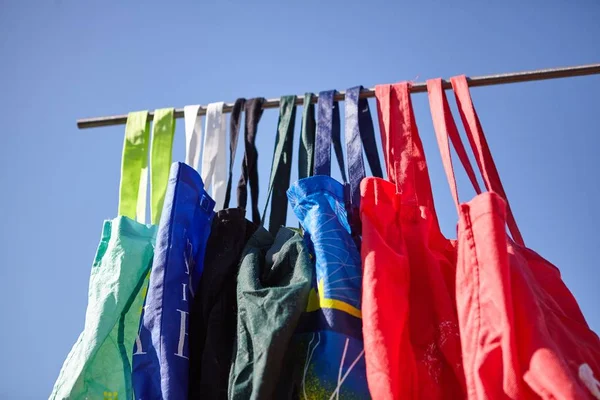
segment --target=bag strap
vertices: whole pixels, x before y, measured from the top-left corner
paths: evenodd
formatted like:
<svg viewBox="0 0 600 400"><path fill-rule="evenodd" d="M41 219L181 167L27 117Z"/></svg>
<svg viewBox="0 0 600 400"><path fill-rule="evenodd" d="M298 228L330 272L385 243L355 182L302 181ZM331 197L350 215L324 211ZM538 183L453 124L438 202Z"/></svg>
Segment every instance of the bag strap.
<svg viewBox="0 0 600 400"><path fill-rule="evenodd" d="M345 135L348 163L349 185L349 195L347 199L349 203L348 211L350 224L356 235L361 231L359 214L360 204L360 184L362 180L366 175L364 166L363 155L363 147L366 154L373 175L382 178L382 172L375 139L373 123L368 102L366 98L360 98L360 93L363 88L362 85L345 90Z"/></svg>
<svg viewBox="0 0 600 400"><path fill-rule="evenodd" d="M450 109L448 101L443 86L442 81L439 77L438 79L432 79L427 81L427 85L430 107L437 138L439 134L445 142L449 138L453 145L461 163L464 167L471 183L477 194L481 194L481 190L476 178L472 165L468 158L466 151ZM454 174L451 159L447 160L443 159L443 162L450 162L447 166L451 168L452 174ZM458 206L458 194L452 196L456 197L455 201ZM444 135L447 139L443 139Z"/></svg>
<svg viewBox="0 0 600 400"><path fill-rule="evenodd" d="M247 204L247 186L250 185L252 200L252 221L256 224L261 224L261 219L258 207L258 200L259 188L257 164L258 154L257 149L255 144L257 131L257 127L263 112L263 104L266 100L263 98L254 98L246 101L244 106L245 114L245 150L244 159L242 163L242 174L238 183L238 207L245 209Z"/></svg>
<svg viewBox="0 0 600 400"><path fill-rule="evenodd" d="M145 223L147 185L148 165L148 152L150 140L150 122L148 119L148 111L140 111L136 112L130 112L127 119L122 155L118 211L118 215L128 217L141 223Z"/></svg>
<svg viewBox="0 0 600 400"><path fill-rule="evenodd" d="M226 190L226 168L227 164L226 157L226 117L223 112L224 102L217 102L208 104L205 125L205 133L203 149L202 169L201 176L207 192L211 190L212 197L216 204L215 211L218 211L224 202Z"/></svg>
<svg viewBox="0 0 600 400"><path fill-rule="evenodd" d="M280 104L278 126L278 134L276 139L273 158L272 162L268 194L263 214L263 222L271 195L272 197L272 203L269 221L269 230L271 234L276 235L281 226L285 225L287 217L288 201L286 192L290 185L291 167L293 151L293 142L296 112L296 96L282 96L280 99Z"/></svg>
<svg viewBox="0 0 600 400"><path fill-rule="evenodd" d="M459 135L443 88L441 79L434 79L427 82L428 95L434 128L445 172L449 183L452 196L458 211L460 214L460 206L458 192L452 160L450 152L450 147L449 136L455 148L458 146L464 147ZM472 182L476 182L468 159L465 154L464 159L459 156L461 162L467 171L468 175L478 194L481 193L480 189ZM514 240L523 246L522 239L517 229L514 233L509 218L509 228ZM473 150L478 160L479 158L479 152L472 143ZM487 188L488 178L483 177Z"/></svg>
<svg viewBox="0 0 600 400"><path fill-rule="evenodd" d="M239 135L240 128L241 116L246 100L243 98L239 98L235 101L230 118L230 158L228 178L224 203L223 208L229 208L231 198L232 180L232 175Z"/></svg>
<svg viewBox="0 0 600 400"><path fill-rule="evenodd" d="M202 137L202 127L200 114L198 114L200 106L198 105L189 105L184 107L184 120L185 128L186 146L185 163L187 164L196 170L198 170L200 154L200 148Z"/></svg>
<svg viewBox="0 0 600 400"><path fill-rule="evenodd" d="M462 75L451 78L451 82L454 92L460 115L470 144L473 151L487 189L496 192L505 200L507 209L507 223L513 239L519 244L524 246L524 241L517 224L498 172L478 117L474 107L470 93L466 76Z"/></svg>
<svg viewBox="0 0 600 400"><path fill-rule="evenodd" d="M335 90L326 91L320 92L317 105L318 111L318 119L316 137L314 175L322 175L331 176L331 148L332 140L336 155L344 184L347 183L346 173L344 163L341 141L339 104L334 99L336 92Z"/></svg>
<svg viewBox="0 0 600 400"><path fill-rule="evenodd" d="M172 153L175 128L174 108L155 109L153 123L150 176L151 174L151 224L158 224L160 220L167 188L172 158Z"/></svg>
<svg viewBox="0 0 600 400"><path fill-rule="evenodd" d="M431 187L425 155L414 116L410 93L411 84L406 82L390 85L376 85L376 95L382 143L384 150L384 156L388 178L391 182L395 183L397 192L402 194L402 201L428 207L436 216Z"/></svg>
<svg viewBox="0 0 600 400"><path fill-rule="evenodd" d="M315 135L316 127L315 112L315 108L312 102L314 95L313 93L305 93L303 100L303 111L301 131L301 136L299 150L298 179L302 179L313 175L314 163L314 157Z"/></svg>

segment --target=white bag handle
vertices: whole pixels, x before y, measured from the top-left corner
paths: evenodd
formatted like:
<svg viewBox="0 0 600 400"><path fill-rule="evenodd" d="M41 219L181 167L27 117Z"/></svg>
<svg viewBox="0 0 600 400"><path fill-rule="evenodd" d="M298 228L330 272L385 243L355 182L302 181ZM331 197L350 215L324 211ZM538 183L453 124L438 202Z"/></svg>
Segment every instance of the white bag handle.
<svg viewBox="0 0 600 400"><path fill-rule="evenodd" d="M200 155L200 147L202 136L201 118L198 114L200 105L189 105L184 107L184 120L185 126L186 148L185 163L197 170L198 170Z"/></svg>
<svg viewBox="0 0 600 400"><path fill-rule="evenodd" d="M226 193L227 184L226 135L226 117L223 113L224 102L210 103L207 108L205 131L203 155L201 175L205 185L205 190L208 191L212 188L212 198L216 202L215 211L220 210L223 206Z"/></svg>

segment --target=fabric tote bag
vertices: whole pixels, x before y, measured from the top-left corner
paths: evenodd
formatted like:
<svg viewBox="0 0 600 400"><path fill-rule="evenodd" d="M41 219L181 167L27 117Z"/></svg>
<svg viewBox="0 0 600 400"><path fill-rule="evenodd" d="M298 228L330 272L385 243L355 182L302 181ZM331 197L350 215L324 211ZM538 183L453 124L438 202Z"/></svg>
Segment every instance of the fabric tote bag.
<svg viewBox="0 0 600 400"><path fill-rule="evenodd" d="M250 238L242 254L237 280L237 340L230 372L228 390L228 399L294 399L294 376L299 361L292 340L299 319L306 306L312 278L312 265L309 252L301 236L292 230L281 226L286 218L287 201L285 194L290 177L295 114L295 96L283 96L280 101L280 111L277 137L271 171L267 204L272 196L273 205L270 218L270 231L260 226ZM250 100L250 107L246 111L246 143L253 146L262 105ZM248 169L243 167L243 176L253 177L258 153L246 151ZM245 187L238 191L238 204L243 200L239 195L246 196ZM258 205L253 204L251 209L256 210ZM246 183L244 178L239 184Z"/></svg>
<svg viewBox="0 0 600 400"><path fill-rule="evenodd" d="M346 178L340 135L339 105L334 101L335 91L320 92L318 102L318 118L314 166L314 176L299 180L288 191L289 201L304 230L304 239L314 258L316 274L307 307L298 326L296 339L302 343L302 368L298 390L300 398L370 398L366 378L362 331L361 292L362 273L360 254L356 244L356 227L348 221L348 213L352 214L351 192L358 192L358 185L365 174L362 162L362 148L359 133L359 121L365 135L369 131L373 139L369 147L376 153L372 123L366 99L359 109L368 111L359 113L358 102L360 87L347 91L346 130L351 183L344 185L330 177L331 165L331 142L334 146L344 183Z"/></svg>
<svg viewBox="0 0 600 400"><path fill-rule="evenodd" d="M207 243L203 272L193 300L190 315L190 329L188 334L190 351L190 373L188 399L213 400L227 400L228 380L237 333L236 327L237 311L236 282L242 253L248 241L258 227L245 218L246 210L239 208L228 208L231 199L232 175L237 147L242 112L247 101L242 98L235 100L230 119L230 152L228 181L226 189L224 209L218 211L213 219L211 230Z"/></svg>
<svg viewBox="0 0 600 400"><path fill-rule="evenodd" d="M189 340L190 310L198 289L203 270L206 246L214 214L215 202L205 190L202 178L195 169L183 163L174 163L171 168L168 187L159 226L153 263L139 336L133 355L133 383L136 399L144 400L161 399L187 399L188 395L190 356ZM206 136L213 139L216 129L221 135L222 115L222 103L209 105ZM215 165L210 164L206 177L213 182ZM204 156L214 158L214 151ZM190 146L187 151L195 151ZM214 185L215 189L224 185Z"/></svg>
<svg viewBox="0 0 600 400"><path fill-rule="evenodd" d="M148 170L147 166L150 132L147 111L130 113L127 122L122 161L119 206L119 217L104 223L101 239L92 268L89 286L89 294L84 329L66 359L49 399L133 399L131 380L132 348L137 336L141 312L148 281L148 275L152 261L156 232L156 226L145 224L147 178ZM154 172L152 183L151 212L159 209L159 202L166 190L168 167L170 163L170 147L161 147L152 152L151 167ZM155 123L160 123L165 117L168 121L173 110L156 110ZM155 126L154 135L158 134Z"/></svg>
<svg viewBox="0 0 600 400"><path fill-rule="evenodd" d="M458 252L456 274L456 296L468 399L504 398L525 399L600 399L600 342L597 335L589 328L574 297L562 280L557 268L525 245L512 212L471 99L466 78L460 76L451 79L463 125L488 192L480 194L467 203L459 203L448 138L456 128L440 79L427 81L431 112L444 167L459 215L458 232ZM506 232L507 225L512 238Z"/></svg>
<svg viewBox="0 0 600 400"><path fill-rule="evenodd" d="M375 91L388 179L367 178L362 181L361 217L363 232L361 253L363 261L363 328L368 381L374 399L419 399L464 398L464 380L459 331L454 295L456 243L447 239L441 233L436 216L426 160L416 124L410 96L410 84L406 82L392 85L378 85Z"/></svg>

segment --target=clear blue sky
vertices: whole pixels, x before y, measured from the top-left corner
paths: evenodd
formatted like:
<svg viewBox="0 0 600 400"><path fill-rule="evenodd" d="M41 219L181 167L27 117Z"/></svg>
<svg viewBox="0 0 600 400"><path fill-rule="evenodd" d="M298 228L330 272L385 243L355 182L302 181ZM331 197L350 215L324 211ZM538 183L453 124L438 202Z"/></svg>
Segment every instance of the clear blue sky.
<svg viewBox="0 0 600 400"><path fill-rule="evenodd" d="M119 114L134 110L234 100L238 97L270 97L362 85L452 76L458 74L477 75L600 62L600 2L596 0L505 1L491 7L479 1L437 2L363 1L276 1L136 2L0 1L0 113L3 123L0 162L2 222L0 226L0 399L41 399L47 397L66 356L83 327L90 267L100 237L102 221L116 216L123 126L77 131L75 120L82 117ZM473 89L473 97L526 243L562 269L563 277L581 305L591 327L600 332L600 272L596 252L600 247L599 126L600 76L595 76ZM426 149L439 217L446 234L455 233L456 214L437 152L426 95L413 96L417 120ZM258 132L261 202L263 206L277 122L276 110L266 111ZM174 159L183 160L183 120L177 127ZM459 182L463 201L471 198L463 173Z"/></svg>

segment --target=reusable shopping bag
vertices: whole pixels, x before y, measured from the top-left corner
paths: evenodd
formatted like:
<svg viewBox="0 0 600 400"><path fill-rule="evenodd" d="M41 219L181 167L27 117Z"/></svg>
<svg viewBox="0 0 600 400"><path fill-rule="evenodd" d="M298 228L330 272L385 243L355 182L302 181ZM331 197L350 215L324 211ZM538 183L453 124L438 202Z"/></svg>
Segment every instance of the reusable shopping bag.
<svg viewBox="0 0 600 400"><path fill-rule="evenodd" d="M49 399L101 399L106 400L129 399L133 397L131 381L132 348L137 336L141 312L148 283L148 275L152 262L156 231L156 225L145 225L148 151L150 135L148 112L131 112L128 117L123 150L118 218L104 222L101 240L92 267L89 288L89 296L84 329L66 359ZM167 185L166 175L170 162L171 148L167 146L152 147L151 168L153 172L151 196L151 213L156 216ZM161 114L168 119L169 111L157 110L159 119ZM154 130L155 140L162 141L155 125Z"/></svg>
<svg viewBox="0 0 600 400"><path fill-rule="evenodd" d="M239 133L241 115L246 99L238 99L234 104L230 121L230 152L229 175L224 209L217 212L213 220L204 260L204 268L196 295L193 300L190 315L189 345L190 349L190 371L188 399L227 399L228 381L236 339L237 307L236 282L242 253L248 241L257 228L255 224L245 219L246 210L239 208L228 208L232 183L232 173Z"/></svg>
<svg viewBox="0 0 600 400"><path fill-rule="evenodd" d="M300 398L369 398L366 376L362 332L361 295L362 272L360 254L355 242L359 239L358 227L348 221L348 213L353 214L352 197L365 173L362 157L361 135L369 154L374 154L379 162L376 151L372 123L366 100L359 101L360 86L347 91L346 131L351 183L343 185L331 177L331 143L333 143L343 180L347 182L340 137L340 117L334 91L320 92L318 102L318 119L315 154L314 176L299 180L288 191L289 201L304 230L304 239L314 258L316 272L307 307L299 324L295 339L301 343L302 359L302 368L298 391ZM371 166L374 171L379 167ZM376 158L371 155L369 161Z"/></svg>
<svg viewBox="0 0 600 400"><path fill-rule="evenodd" d="M558 268L525 246L511 210L496 167L470 96L466 77L460 76L451 79L463 125L488 192L479 194L468 203L459 203L455 178L451 160L448 137L453 135L459 139L446 97L439 79L427 81L431 112L444 167L459 216L458 229L458 250L456 274L456 298L468 399L506 398L525 399L600 399L600 342L597 335L589 328L575 299L562 280ZM508 225L512 238L505 232Z"/></svg>
<svg viewBox="0 0 600 400"><path fill-rule="evenodd" d="M363 278L363 326L365 353L369 388L374 399L464 399L464 378L454 292L456 250L454 243L443 236L438 225L425 155L414 117L410 95L410 84L406 82L392 85L378 85L375 90L388 179L366 178L361 183L361 202ZM465 148L458 148L462 158Z"/></svg>
<svg viewBox="0 0 600 400"><path fill-rule="evenodd" d="M216 204L205 191L201 177L192 167L182 163L173 163L171 170L164 208L158 231L154 257L139 335L133 354L133 383L136 399L145 400L158 399L184 399L188 397L189 360L190 354L188 337L190 305L196 294L203 270L206 245L214 215L213 209Z"/></svg>
<svg viewBox="0 0 600 400"><path fill-rule="evenodd" d="M275 235L261 227L251 237L243 253L237 281L237 343L229 381L229 399L294 399L294 377L298 370L299 362L292 339L299 319L306 306L312 278L312 266L309 253L300 235L280 225L285 223L285 213L277 208L288 206L284 196L290 179L295 110L295 96L285 96L281 98L278 131L271 171L267 202L273 194L273 206L270 219L270 230L277 231Z"/></svg>

